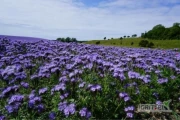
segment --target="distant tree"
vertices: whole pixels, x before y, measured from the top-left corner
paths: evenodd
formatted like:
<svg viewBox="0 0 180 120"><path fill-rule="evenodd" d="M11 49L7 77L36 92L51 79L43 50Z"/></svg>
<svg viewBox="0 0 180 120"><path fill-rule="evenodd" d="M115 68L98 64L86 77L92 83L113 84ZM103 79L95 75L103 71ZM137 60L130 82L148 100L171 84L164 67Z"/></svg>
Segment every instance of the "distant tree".
<svg viewBox="0 0 180 120"><path fill-rule="evenodd" d="M144 38L145 38L145 33L141 33L141 37Z"/></svg>
<svg viewBox="0 0 180 120"><path fill-rule="evenodd" d="M75 38L71 38L72 43L73 42L77 42L77 39Z"/></svg>
<svg viewBox="0 0 180 120"><path fill-rule="evenodd" d="M126 36L122 36L125 38L126 38Z"/></svg>
<svg viewBox="0 0 180 120"><path fill-rule="evenodd" d="M71 42L71 38L69 37L68 37L64 40L67 42Z"/></svg>
<svg viewBox="0 0 180 120"><path fill-rule="evenodd" d="M112 37L111 39L113 39Z"/></svg>
<svg viewBox="0 0 180 120"><path fill-rule="evenodd" d="M63 38L57 38L58 41L65 42L65 39Z"/></svg>
<svg viewBox="0 0 180 120"><path fill-rule="evenodd" d="M173 24L173 27L177 26L175 27L180 27L180 23L177 23L177 22Z"/></svg>
<svg viewBox="0 0 180 120"><path fill-rule="evenodd" d="M131 36L126 36L129 38Z"/></svg>
<svg viewBox="0 0 180 120"><path fill-rule="evenodd" d="M55 39L58 41L65 42L77 42L77 39L76 38L72 38L68 37L66 38L59 38Z"/></svg>
<svg viewBox="0 0 180 120"><path fill-rule="evenodd" d="M138 36L136 35L138 34L133 34L132 36L133 38Z"/></svg>
<svg viewBox="0 0 180 120"><path fill-rule="evenodd" d="M104 40L106 40L106 37L104 37Z"/></svg>
<svg viewBox="0 0 180 120"><path fill-rule="evenodd" d="M61 41L61 38L57 38L56 40Z"/></svg>

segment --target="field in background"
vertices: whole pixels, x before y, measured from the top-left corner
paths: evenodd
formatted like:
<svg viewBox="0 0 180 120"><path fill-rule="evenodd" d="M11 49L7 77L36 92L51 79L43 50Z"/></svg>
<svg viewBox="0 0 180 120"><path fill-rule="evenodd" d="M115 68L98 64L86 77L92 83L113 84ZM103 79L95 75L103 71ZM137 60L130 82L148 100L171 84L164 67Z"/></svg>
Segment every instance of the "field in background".
<svg viewBox="0 0 180 120"><path fill-rule="evenodd" d="M139 42L142 40L146 40L148 39L138 38L127 38L120 40L121 39L117 39L103 40L94 40L85 42L85 43L90 44L96 44L97 41L100 41L100 44L98 45L105 45L110 46L108 45L115 46L130 47L139 47ZM162 48L167 49L176 48L180 48L180 40L148 40L149 42L153 42L154 44L154 48ZM135 44L131 45L132 41ZM122 45L121 43L122 40Z"/></svg>

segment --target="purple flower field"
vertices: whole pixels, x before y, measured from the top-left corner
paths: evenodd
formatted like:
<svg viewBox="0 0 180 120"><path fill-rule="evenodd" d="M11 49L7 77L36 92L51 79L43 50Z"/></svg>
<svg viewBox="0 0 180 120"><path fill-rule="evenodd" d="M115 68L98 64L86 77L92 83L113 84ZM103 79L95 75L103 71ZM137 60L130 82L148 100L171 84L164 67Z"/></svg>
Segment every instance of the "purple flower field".
<svg viewBox="0 0 180 120"><path fill-rule="evenodd" d="M139 48L130 48L110 47L91 45L76 43L64 43L56 41L40 40L16 40L5 39L1 39L0 42L0 120L11 119L16 119L20 120L25 119L39 119L43 120L48 119L52 120L71 119L143 119L155 117L161 119L171 119L172 113L179 114L180 106L180 53L176 50L145 49ZM156 115L149 113L141 113L137 112L137 106L140 104L158 104L171 99L170 108L173 112L168 114L156 113Z"/></svg>

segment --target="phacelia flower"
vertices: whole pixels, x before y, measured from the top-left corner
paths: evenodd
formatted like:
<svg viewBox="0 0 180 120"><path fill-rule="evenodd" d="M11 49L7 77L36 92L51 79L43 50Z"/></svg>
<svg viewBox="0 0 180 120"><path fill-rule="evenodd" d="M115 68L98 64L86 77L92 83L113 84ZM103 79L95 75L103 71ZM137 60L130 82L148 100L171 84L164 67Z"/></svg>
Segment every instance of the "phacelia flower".
<svg viewBox="0 0 180 120"><path fill-rule="evenodd" d="M56 113L55 112L51 112L49 115L49 119L51 120L55 120L56 116Z"/></svg>
<svg viewBox="0 0 180 120"><path fill-rule="evenodd" d="M43 94L49 89L47 88L41 88L43 89L39 89L39 95Z"/></svg>
<svg viewBox="0 0 180 120"><path fill-rule="evenodd" d="M83 117L87 118L87 119L91 117L91 112L86 109L88 108L82 108L79 112L80 116Z"/></svg>

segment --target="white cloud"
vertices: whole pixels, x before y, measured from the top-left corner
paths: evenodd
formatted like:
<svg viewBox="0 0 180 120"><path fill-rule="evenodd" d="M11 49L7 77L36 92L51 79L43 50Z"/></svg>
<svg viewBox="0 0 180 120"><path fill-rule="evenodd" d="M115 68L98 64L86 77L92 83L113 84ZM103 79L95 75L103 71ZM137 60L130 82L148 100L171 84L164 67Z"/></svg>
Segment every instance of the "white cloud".
<svg viewBox="0 0 180 120"><path fill-rule="evenodd" d="M152 0L152 2L145 0L127 0L111 0L100 3L99 6L91 7L86 6L81 2L77 2L77 0L38 0L34 1L30 0L0 0L0 27L4 29L0 29L0 34L19 35L39 37L43 37L51 39L55 39L58 37L65 37L69 36L71 37L75 37L82 40L93 39L101 39L105 36L110 38L113 37L120 37L126 35L131 35L135 33L140 35L140 33L151 29L154 25L158 24L162 24L166 26L171 26L175 22L180 21L180 13L177 11L180 11L180 6L177 5L169 6L165 4L173 4L178 3L178 0L168 1L162 3L162 0Z"/></svg>

